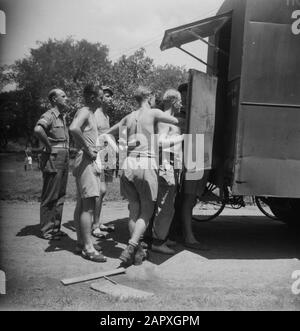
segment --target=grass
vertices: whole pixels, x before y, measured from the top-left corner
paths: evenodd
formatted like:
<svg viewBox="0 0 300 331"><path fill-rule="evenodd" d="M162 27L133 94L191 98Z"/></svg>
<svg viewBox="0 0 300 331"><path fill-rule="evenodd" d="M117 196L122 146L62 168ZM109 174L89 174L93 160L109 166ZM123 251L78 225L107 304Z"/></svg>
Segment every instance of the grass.
<svg viewBox="0 0 300 331"><path fill-rule="evenodd" d="M25 172L24 169L24 157L22 153L15 153L11 154L7 153L8 154L0 154L0 200L23 201L29 202L32 201L39 201L42 188L42 173L37 167L37 162L33 162L33 170ZM114 178L114 182L109 183L106 198L105 196L105 201L117 201L121 200L120 191L119 178ZM66 200L68 201L72 201L76 200L76 187L75 180L71 172L72 170L72 161L71 159L70 171L67 189Z"/></svg>

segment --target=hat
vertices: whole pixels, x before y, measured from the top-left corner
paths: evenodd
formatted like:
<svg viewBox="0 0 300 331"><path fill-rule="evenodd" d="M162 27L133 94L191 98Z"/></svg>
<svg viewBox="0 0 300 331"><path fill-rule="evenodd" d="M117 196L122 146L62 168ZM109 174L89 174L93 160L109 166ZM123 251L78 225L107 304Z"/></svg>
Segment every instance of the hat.
<svg viewBox="0 0 300 331"><path fill-rule="evenodd" d="M102 86L102 88L101 88L103 92L104 94L104 92L108 92L112 95L114 95L114 93L111 87L107 86Z"/></svg>

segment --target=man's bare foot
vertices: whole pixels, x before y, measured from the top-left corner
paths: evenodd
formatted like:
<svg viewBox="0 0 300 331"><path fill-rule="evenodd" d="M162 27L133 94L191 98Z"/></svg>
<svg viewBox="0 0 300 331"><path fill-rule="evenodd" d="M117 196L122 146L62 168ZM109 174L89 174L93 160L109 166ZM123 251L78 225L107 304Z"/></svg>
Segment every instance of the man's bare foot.
<svg viewBox="0 0 300 331"><path fill-rule="evenodd" d="M103 232L100 228L97 228L92 231L92 236L98 239L103 239L107 238L108 234L107 232Z"/></svg>
<svg viewBox="0 0 300 331"><path fill-rule="evenodd" d="M170 247L174 247L177 246L177 242L169 239L165 242L166 245Z"/></svg>
<svg viewBox="0 0 300 331"><path fill-rule="evenodd" d="M184 245L184 247L194 250L207 251L211 250L210 249L208 246L197 241L193 241L191 242L185 241L183 245Z"/></svg>
<svg viewBox="0 0 300 331"><path fill-rule="evenodd" d="M81 252L82 257L86 259L87 260L92 261L98 263L103 263L107 261L107 258L103 255L95 250L90 252L86 251L87 250L82 250L82 254Z"/></svg>
<svg viewBox="0 0 300 331"><path fill-rule="evenodd" d="M166 243L165 243L161 245L158 245L152 244L152 251L163 254L170 255L174 255L176 253L175 250L172 249L166 245Z"/></svg>

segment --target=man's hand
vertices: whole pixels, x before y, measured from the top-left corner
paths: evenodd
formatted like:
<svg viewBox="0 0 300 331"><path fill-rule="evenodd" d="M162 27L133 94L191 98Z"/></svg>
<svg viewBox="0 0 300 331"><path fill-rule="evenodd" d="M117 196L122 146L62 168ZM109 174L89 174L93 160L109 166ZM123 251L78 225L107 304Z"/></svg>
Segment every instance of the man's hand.
<svg viewBox="0 0 300 331"><path fill-rule="evenodd" d="M52 152L52 147L50 146L46 146L46 153L51 154Z"/></svg>
<svg viewBox="0 0 300 331"><path fill-rule="evenodd" d="M85 151L89 158L94 161L96 160L98 152L96 148L92 148L90 147Z"/></svg>

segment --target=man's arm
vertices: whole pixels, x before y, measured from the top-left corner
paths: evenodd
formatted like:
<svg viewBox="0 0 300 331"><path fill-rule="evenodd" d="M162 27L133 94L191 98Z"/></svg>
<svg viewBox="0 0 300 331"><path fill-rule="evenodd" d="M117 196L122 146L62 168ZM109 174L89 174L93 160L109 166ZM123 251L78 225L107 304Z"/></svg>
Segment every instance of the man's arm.
<svg viewBox="0 0 300 331"><path fill-rule="evenodd" d="M120 122L116 124L106 131L106 132L104 133L108 135L119 136L120 128L126 126L126 123L128 115L127 116L123 118Z"/></svg>
<svg viewBox="0 0 300 331"><path fill-rule="evenodd" d="M164 123L158 123L159 145L163 148L173 147L174 146L182 143L184 139L184 135L179 135L180 130L179 132L178 130L178 134L174 135L169 135L171 130L169 125L168 125Z"/></svg>
<svg viewBox="0 0 300 331"><path fill-rule="evenodd" d="M97 155L97 151L96 149L92 149L88 146L86 141L82 133L82 129L81 129L88 120L89 116L89 112L88 109L82 108L84 109L79 110L75 116L72 123L71 122L70 131L78 147L84 150L84 151L92 160L96 160Z"/></svg>
<svg viewBox="0 0 300 331"><path fill-rule="evenodd" d="M51 153L52 149L51 145L44 128L39 124L37 124L34 129L34 133L37 137L44 145L46 149L46 152Z"/></svg>
<svg viewBox="0 0 300 331"><path fill-rule="evenodd" d="M168 136L165 134L161 135L160 135L159 139L159 143L161 147L165 148L172 147L176 145L181 144L184 140L184 135L180 135Z"/></svg>
<svg viewBox="0 0 300 331"><path fill-rule="evenodd" d="M157 122L169 124L178 125L179 123L178 119L158 109L154 109L153 112L155 118Z"/></svg>

